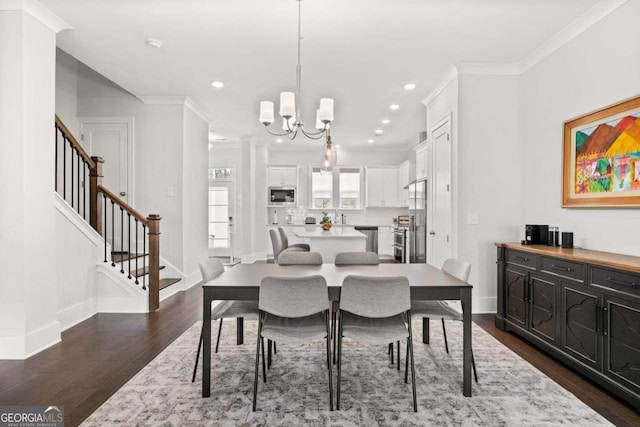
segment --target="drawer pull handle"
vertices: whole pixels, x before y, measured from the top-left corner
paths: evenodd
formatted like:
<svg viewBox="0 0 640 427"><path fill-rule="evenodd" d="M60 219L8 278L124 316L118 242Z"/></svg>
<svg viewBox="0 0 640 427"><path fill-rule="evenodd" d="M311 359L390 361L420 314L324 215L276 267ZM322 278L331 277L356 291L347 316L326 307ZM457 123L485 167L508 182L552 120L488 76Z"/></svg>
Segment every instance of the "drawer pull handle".
<svg viewBox="0 0 640 427"><path fill-rule="evenodd" d="M569 267L559 266L554 264L550 264L550 267L555 269L564 271L571 272L573 269Z"/></svg>
<svg viewBox="0 0 640 427"><path fill-rule="evenodd" d="M607 277L607 281L614 284L620 285L633 287L633 288L637 287L637 284L618 280L614 279L611 277Z"/></svg>
<svg viewBox="0 0 640 427"><path fill-rule="evenodd" d="M515 259L520 260L524 262L530 261L529 260L529 258L524 257L520 256L515 256Z"/></svg>

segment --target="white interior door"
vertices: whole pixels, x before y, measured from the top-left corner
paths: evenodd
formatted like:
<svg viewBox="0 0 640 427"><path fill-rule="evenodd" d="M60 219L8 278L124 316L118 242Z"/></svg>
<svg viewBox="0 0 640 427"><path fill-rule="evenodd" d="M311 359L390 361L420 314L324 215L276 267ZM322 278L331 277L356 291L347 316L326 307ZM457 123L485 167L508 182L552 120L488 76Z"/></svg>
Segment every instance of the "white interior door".
<svg viewBox="0 0 640 427"><path fill-rule="evenodd" d="M451 129L451 121L449 117L432 128L433 154L433 183L432 210L433 216L429 233L431 262L434 266L441 267L444 261L452 256L452 218L453 214L452 203L451 172L452 168Z"/></svg>
<svg viewBox="0 0 640 427"><path fill-rule="evenodd" d="M80 122L82 142L86 151L92 156L98 156L104 159L102 185L130 205L133 205L132 182L132 120L125 118L81 118ZM112 251L124 252L130 249L121 245L121 217L119 207L114 207L113 224L114 232L112 237L110 222L111 218L111 207L108 203L107 208L108 226L107 239L112 246Z"/></svg>
<svg viewBox="0 0 640 427"><path fill-rule="evenodd" d="M233 262L234 229L235 207L235 188L233 178L233 168L211 168L209 175L209 194L208 209L209 252L210 256L230 257L230 262Z"/></svg>

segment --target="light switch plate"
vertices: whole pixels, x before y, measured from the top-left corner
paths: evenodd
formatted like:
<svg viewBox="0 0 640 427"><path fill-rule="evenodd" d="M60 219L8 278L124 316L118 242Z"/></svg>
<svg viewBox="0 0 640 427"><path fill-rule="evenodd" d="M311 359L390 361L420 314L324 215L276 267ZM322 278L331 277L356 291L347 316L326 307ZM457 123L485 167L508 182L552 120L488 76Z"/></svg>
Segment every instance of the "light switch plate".
<svg viewBox="0 0 640 427"><path fill-rule="evenodd" d="M478 225L479 223L479 214L477 213L469 213L467 217L467 221L468 225Z"/></svg>

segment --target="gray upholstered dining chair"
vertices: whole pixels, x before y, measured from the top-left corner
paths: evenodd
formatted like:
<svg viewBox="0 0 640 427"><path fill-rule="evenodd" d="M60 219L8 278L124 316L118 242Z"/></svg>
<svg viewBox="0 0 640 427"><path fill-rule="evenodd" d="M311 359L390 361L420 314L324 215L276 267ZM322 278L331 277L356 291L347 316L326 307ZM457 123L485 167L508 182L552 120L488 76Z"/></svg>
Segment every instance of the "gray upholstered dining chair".
<svg viewBox="0 0 640 427"><path fill-rule="evenodd" d="M329 407L333 411L333 393L332 372L330 360L330 340L328 306L329 296L326 281L322 276L317 275L305 277L277 276L268 276L262 279L259 292L259 317L256 353L253 398L253 411L256 411L260 353L262 353L263 380L266 384L266 372L264 352L264 339L287 343L302 344L322 339L326 340L326 353L329 388Z"/></svg>
<svg viewBox="0 0 640 427"><path fill-rule="evenodd" d="M457 311L445 301L412 301L411 310L413 316L429 318L440 318L442 326L446 352L449 353L445 322L447 320L463 321L463 314ZM469 278L471 267L471 263L453 258L449 258L443 262L442 270L462 281L467 282ZM476 384L478 380L476 369L475 362L473 355L473 350L471 350L473 374Z"/></svg>
<svg viewBox="0 0 640 427"><path fill-rule="evenodd" d="M219 345L222 325L224 318L238 318L240 317L252 319L257 319L258 311L258 301L215 301L211 307L211 320L219 320L219 327L216 342L215 353L217 353ZM225 271L222 262L218 259L214 258L210 258L199 263L201 273L203 280L203 284L218 277ZM203 335L204 325L202 326L193 374L191 382L195 382L195 380L200 354L203 342Z"/></svg>
<svg viewBox="0 0 640 427"><path fill-rule="evenodd" d="M321 254L317 252L310 252L290 251L288 250L281 253L278 258L278 264L283 266L290 265L321 265L323 261Z"/></svg>
<svg viewBox="0 0 640 427"><path fill-rule="evenodd" d="M295 247L287 249L284 248L280 234L277 230L270 229L269 232L273 250L274 258L274 262L279 262L279 258L280 254L286 251L292 251L290 252L299 251L303 251L302 248Z"/></svg>
<svg viewBox="0 0 640 427"><path fill-rule="evenodd" d="M337 409L340 409L341 376L342 372L342 343L344 338L368 344L384 344L407 339L407 361L411 358L411 369L414 412L417 412L417 404L411 321L411 309L410 286L408 279L401 276L395 277L361 276L350 275L345 278L342 285L339 309L339 316L338 347ZM408 366L407 362L405 377L407 383Z"/></svg>
<svg viewBox="0 0 640 427"><path fill-rule="evenodd" d="M376 265L380 264L380 260L378 256L375 252L343 252L337 254L335 258L334 264L337 266L358 265Z"/></svg>
<svg viewBox="0 0 640 427"><path fill-rule="evenodd" d="M305 243L303 243L289 244L287 235L286 230L282 227L278 227L278 231L280 235L283 248L283 250L296 248L300 250L306 251L310 251L310 245Z"/></svg>

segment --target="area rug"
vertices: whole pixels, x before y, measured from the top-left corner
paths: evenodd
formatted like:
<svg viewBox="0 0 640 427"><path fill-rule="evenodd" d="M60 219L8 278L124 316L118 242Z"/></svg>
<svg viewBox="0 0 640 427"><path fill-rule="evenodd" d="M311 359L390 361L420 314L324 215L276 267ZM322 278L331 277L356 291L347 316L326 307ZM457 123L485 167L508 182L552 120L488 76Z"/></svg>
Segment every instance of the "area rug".
<svg viewBox="0 0 640 427"><path fill-rule="evenodd" d="M343 354L343 373L341 411L330 412L328 405L328 381L323 342L307 346L279 345L271 369L267 371L267 383L258 383L258 412L251 411L257 323L248 321L245 325L245 345L235 346L235 322L225 323L218 354L212 354L212 390L210 398L201 398L201 370L192 384L191 376L202 323L196 323L118 391L84 422L83 426L248 426L252 425L275 426L362 426L385 425L420 426L548 426L561 425L582 426L611 425L604 418L474 324L473 329L473 345L479 380L473 384L473 398L462 396L462 323L446 322L450 353L445 352L440 324L431 325L431 345L426 345L416 338L415 351L418 413L412 411L411 384L404 384L404 345L402 352L402 368L400 372L390 362L386 348L345 343ZM413 321L415 337L422 337L421 321ZM217 332L217 322L211 328Z"/></svg>

